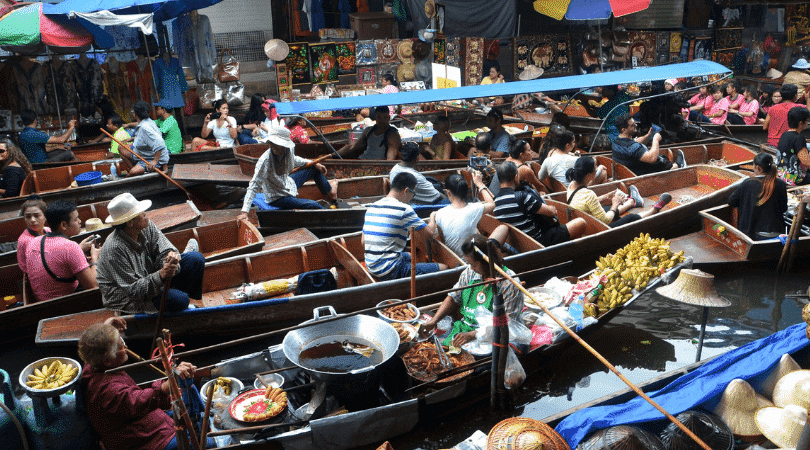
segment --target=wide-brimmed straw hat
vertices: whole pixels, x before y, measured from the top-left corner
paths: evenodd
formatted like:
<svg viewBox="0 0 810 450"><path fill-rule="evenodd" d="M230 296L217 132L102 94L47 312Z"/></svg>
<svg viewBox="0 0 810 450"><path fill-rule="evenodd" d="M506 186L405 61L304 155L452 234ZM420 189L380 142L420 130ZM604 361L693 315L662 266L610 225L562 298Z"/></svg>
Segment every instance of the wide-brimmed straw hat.
<svg viewBox="0 0 810 450"><path fill-rule="evenodd" d="M732 450L735 442L731 430L719 417L699 411L691 410L677 415L677 419L713 450ZM660 435L662 441L668 449L698 448L694 444L694 440L671 422Z"/></svg>
<svg viewBox="0 0 810 450"><path fill-rule="evenodd" d="M85 232L92 232L104 228L105 226L102 220L98 218L90 218L85 221Z"/></svg>
<svg viewBox="0 0 810 450"><path fill-rule="evenodd" d="M810 69L810 62L809 62L804 58L799 58L793 66L792 64L792 68L801 69Z"/></svg>
<svg viewBox="0 0 810 450"><path fill-rule="evenodd" d="M726 299L719 296L716 291L713 284L714 276L697 269L682 269L677 279L672 284L655 289L657 293L673 300L692 305L708 307L727 307L732 304Z"/></svg>
<svg viewBox="0 0 810 450"><path fill-rule="evenodd" d="M430 53L431 47L430 49L431 44L421 40L416 40L412 45L412 55L415 60L418 61L424 60Z"/></svg>
<svg viewBox="0 0 810 450"><path fill-rule="evenodd" d="M125 193L117 196L107 204L107 209L110 215L106 218L105 223L112 225L119 225L133 219L143 212L149 209L152 204L151 200L138 201L131 193Z"/></svg>
<svg viewBox="0 0 810 450"><path fill-rule="evenodd" d="M775 407L769 407L759 410L756 415L756 422L761 432L767 439L781 448L795 448L798 442L807 419L807 409L796 405L789 405L783 408Z"/></svg>
<svg viewBox="0 0 810 450"><path fill-rule="evenodd" d="M486 450L571 450L566 441L551 427L540 421L522 417L516 417L503 420L494 426L488 435Z"/></svg>
<svg viewBox="0 0 810 450"><path fill-rule="evenodd" d="M777 383L781 378L790 373L801 369L798 363L788 354L783 354L780 360L770 373L767 378L760 382L755 388L757 392L768 398L773 398L774 389Z"/></svg>
<svg viewBox="0 0 810 450"><path fill-rule="evenodd" d="M791 404L800 406L806 409L810 408L810 370L799 370L789 373L784 376L776 383L773 393L773 401L776 406L780 407L784 407Z"/></svg>
<svg viewBox="0 0 810 450"><path fill-rule="evenodd" d="M624 425L620 425L597 431L591 435L577 446L577 450L666 450L666 448L659 438L653 434L645 430L636 427Z"/></svg>
<svg viewBox="0 0 810 450"><path fill-rule="evenodd" d="M291 139L291 135L290 130L283 126L279 126L277 127L273 127L269 130L268 134L264 140L265 142L269 142L277 145L291 149L291 150L295 148L295 143Z"/></svg>
<svg viewBox="0 0 810 450"><path fill-rule="evenodd" d="M774 406L771 402L764 397L757 394L749 383L741 379L734 379L728 385L724 391L720 400L713 412L726 422L733 434L746 440L753 440L762 435L756 424L755 417L757 411L763 407Z"/></svg>
<svg viewBox="0 0 810 450"><path fill-rule="evenodd" d="M401 82L406 81L412 81L416 78L415 71L415 67L413 63L402 63L397 69L397 80Z"/></svg>
<svg viewBox="0 0 810 450"><path fill-rule="evenodd" d="M409 39L402 39L398 45L397 53L399 58L404 62L413 61L413 51L412 47L413 45L413 41Z"/></svg>
<svg viewBox="0 0 810 450"><path fill-rule="evenodd" d="M535 65L527 65L524 69L519 75L519 79L525 81L532 80L537 78L543 75L544 69L539 67Z"/></svg>
<svg viewBox="0 0 810 450"><path fill-rule="evenodd" d="M264 46L264 52L268 58L274 61L282 61L286 59L290 52L288 44L284 41L280 39L270 39Z"/></svg>

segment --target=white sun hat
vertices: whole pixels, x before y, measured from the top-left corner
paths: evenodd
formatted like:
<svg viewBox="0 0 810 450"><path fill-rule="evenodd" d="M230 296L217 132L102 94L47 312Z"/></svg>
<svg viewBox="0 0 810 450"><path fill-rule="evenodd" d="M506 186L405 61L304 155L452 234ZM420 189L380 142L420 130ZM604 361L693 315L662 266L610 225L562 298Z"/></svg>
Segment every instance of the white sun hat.
<svg viewBox="0 0 810 450"><path fill-rule="evenodd" d="M109 215L105 221L107 224L114 225L122 224L134 218L151 207L153 201L149 200L139 201L130 193L125 193L117 196L107 204Z"/></svg>

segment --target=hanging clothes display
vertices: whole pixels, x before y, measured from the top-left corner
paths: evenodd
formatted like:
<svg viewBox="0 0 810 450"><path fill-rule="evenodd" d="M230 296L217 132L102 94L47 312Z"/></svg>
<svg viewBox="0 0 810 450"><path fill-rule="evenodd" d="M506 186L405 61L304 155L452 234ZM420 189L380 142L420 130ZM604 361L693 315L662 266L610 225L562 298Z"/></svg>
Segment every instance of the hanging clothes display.
<svg viewBox="0 0 810 450"><path fill-rule="evenodd" d="M47 103L51 108L50 113L57 113L57 106L59 110L64 110L65 95L62 88L62 84L58 78L59 69L63 63L58 59L53 59L43 63L45 78L44 86L46 93Z"/></svg>
<svg viewBox="0 0 810 450"><path fill-rule="evenodd" d="M128 27L108 27L105 29L113 38L115 43L113 47L107 51L114 55L118 61L124 63L134 60L136 56L135 51L120 51L138 48L140 45L139 36L136 29Z"/></svg>
<svg viewBox="0 0 810 450"><path fill-rule="evenodd" d="M144 100L151 104L156 101L152 89L152 72L149 70L147 58L139 55L135 60L128 62L126 66L127 70L127 83L129 90L131 100L133 103L139 100Z"/></svg>
<svg viewBox="0 0 810 450"><path fill-rule="evenodd" d="M193 24L189 14L184 14L177 17L172 24L172 34L174 42L174 47L178 57L181 68L189 68L193 74L198 73L198 69L197 60L195 52L195 43L194 39L195 33Z"/></svg>
<svg viewBox="0 0 810 450"><path fill-rule="evenodd" d="M79 77L79 71L77 62L72 59L63 62L57 72L58 83L61 83L61 88L64 94L64 103L60 97L60 105L65 110L72 109L78 112L79 102L79 96L78 91L81 87L82 83Z"/></svg>
<svg viewBox="0 0 810 450"><path fill-rule="evenodd" d="M194 36L197 64L199 69L198 73L198 81L202 83L212 83L216 82L217 54L213 39L213 34L209 18L207 16L196 14L192 12L192 21L194 25L195 36Z"/></svg>
<svg viewBox="0 0 810 450"><path fill-rule="evenodd" d="M106 63L101 66L104 73L104 81L106 93L112 104L117 114L126 122L132 122L134 119L130 113L133 103L129 94L124 64L120 63L114 56L108 58Z"/></svg>
<svg viewBox="0 0 810 450"><path fill-rule="evenodd" d="M0 109L18 111L16 92L16 78L14 74L14 69L10 63L2 63L0 66Z"/></svg>
<svg viewBox="0 0 810 450"><path fill-rule="evenodd" d="M162 57L156 59L153 63L153 70L159 98L163 100L168 100L173 108L179 108L186 105L181 94L189 89L178 58L170 58L168 65L166 64L165 59Z"/></svg>
<svg viewBox="0 0 810 450"><path fill-rule="evenodd" d="M80 83L79 95L80 103L79 107L82 116L95 114L96 107L103 94L103 72L98 62L94 59L89 58L83 53L77 61L78 72Z"/></svg>
<svg viewBox="0 0 810 450"><path fill-rule="evenodd" d="M14 68L14 75L16 82L16 87L15 91L22 109L29 109L34 111L38 114L44 114L44 112L39 104L31 81L33 72L38 69L38 63L25 57L14 57L9 60L9 64Z"/></svg>

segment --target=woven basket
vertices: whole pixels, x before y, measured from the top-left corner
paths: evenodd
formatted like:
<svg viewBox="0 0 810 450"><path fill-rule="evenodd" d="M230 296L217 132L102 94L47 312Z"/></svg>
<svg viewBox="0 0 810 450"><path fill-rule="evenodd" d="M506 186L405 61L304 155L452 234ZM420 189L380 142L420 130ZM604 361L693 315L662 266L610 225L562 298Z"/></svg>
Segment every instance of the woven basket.
<svg viewBox="0 0 810 450"><path fill-rule="evenodd" d="M487 437L487 450L571 450L567 443L554 429L542 422L529 418L517 417L503 420L494 426Z"/></svg>
<svg viewBox="0 0 810 450"><path fill-rule="evenodd" d="M653 434L637 427L622 425L597 431L590 436L578 445L577 450L665 450L666 448L659 438Z"/></svg>

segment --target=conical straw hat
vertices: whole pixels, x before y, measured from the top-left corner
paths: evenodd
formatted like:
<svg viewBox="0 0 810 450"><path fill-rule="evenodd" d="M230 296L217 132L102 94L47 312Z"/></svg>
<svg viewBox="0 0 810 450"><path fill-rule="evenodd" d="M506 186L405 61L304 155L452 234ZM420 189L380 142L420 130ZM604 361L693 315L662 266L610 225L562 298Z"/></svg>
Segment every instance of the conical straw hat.
<svg viewBox="0 0 810 450"><path fill-rule="evenodd" d="M519 78L521 80L526 81L535 79L543 75L544 69L539 67L535 65L527 65L524 70L520 73Z"/></svg>
<svg viewBox="0 0 810 450"><path fill-rule="evenodd" d="M758 411L756 415L756 422L762 433L766 438L781 448L795 448L801 435L804 426L807 420L807 410L797 405L789 405L784 408L772 407L767 407Z"/></svg>
<svg viewBox="0 0 810 450"><path fill-rule="evenodd" d="M551 427L540 421L522 417L516 417L503 420L494 426L488 435L486 450L571 450L566 441Z"/></svg>
<svg viewBox="0 0 810 450"><path fill-rule="evenodd" d="M756 390L761 394L767 398L773 398L774 389L777 383L781 378L790 373L801 369L797 362L788 354L784 354L778 363L765 380L764 380L758 385Z"/></svg>
<svg viewBox="0 0 810 450"><path fill-rule="evenodd" d="M717 294L713 284L714 276L696 269L683 269L673 284L655 289L657 293L673 300L692 305L708 307L728 307L731 303Z"/></svg>
<svg viewBox="0 0 810 450"><path fill-rule="evenodd" d="M810 370L800 370L789 373L784 376L776 383L773 393L773 400L776 406L783 407L791 404L800 406L806 409L810 408Z"/></svg>
<svg viewBox="0 0 810 450"><path fill-rule="evenodd" d="M744 438L752 439L762 434L756 424L755 417L756 411L764 407L773 405L770 401L756 393L751 385L742 379L733 379L724 391L719 403L713 412L726 422L734 435Z"/></svg>
<svg viewBox="0 0 810 450"><path fill-rule="evenodd" d="M289 54L289 48L288 44L284 41L279 39L273 39L268 41L267 41L264 47L264 52L268 58L274 61L282 61L286 59Z"/></svg>

